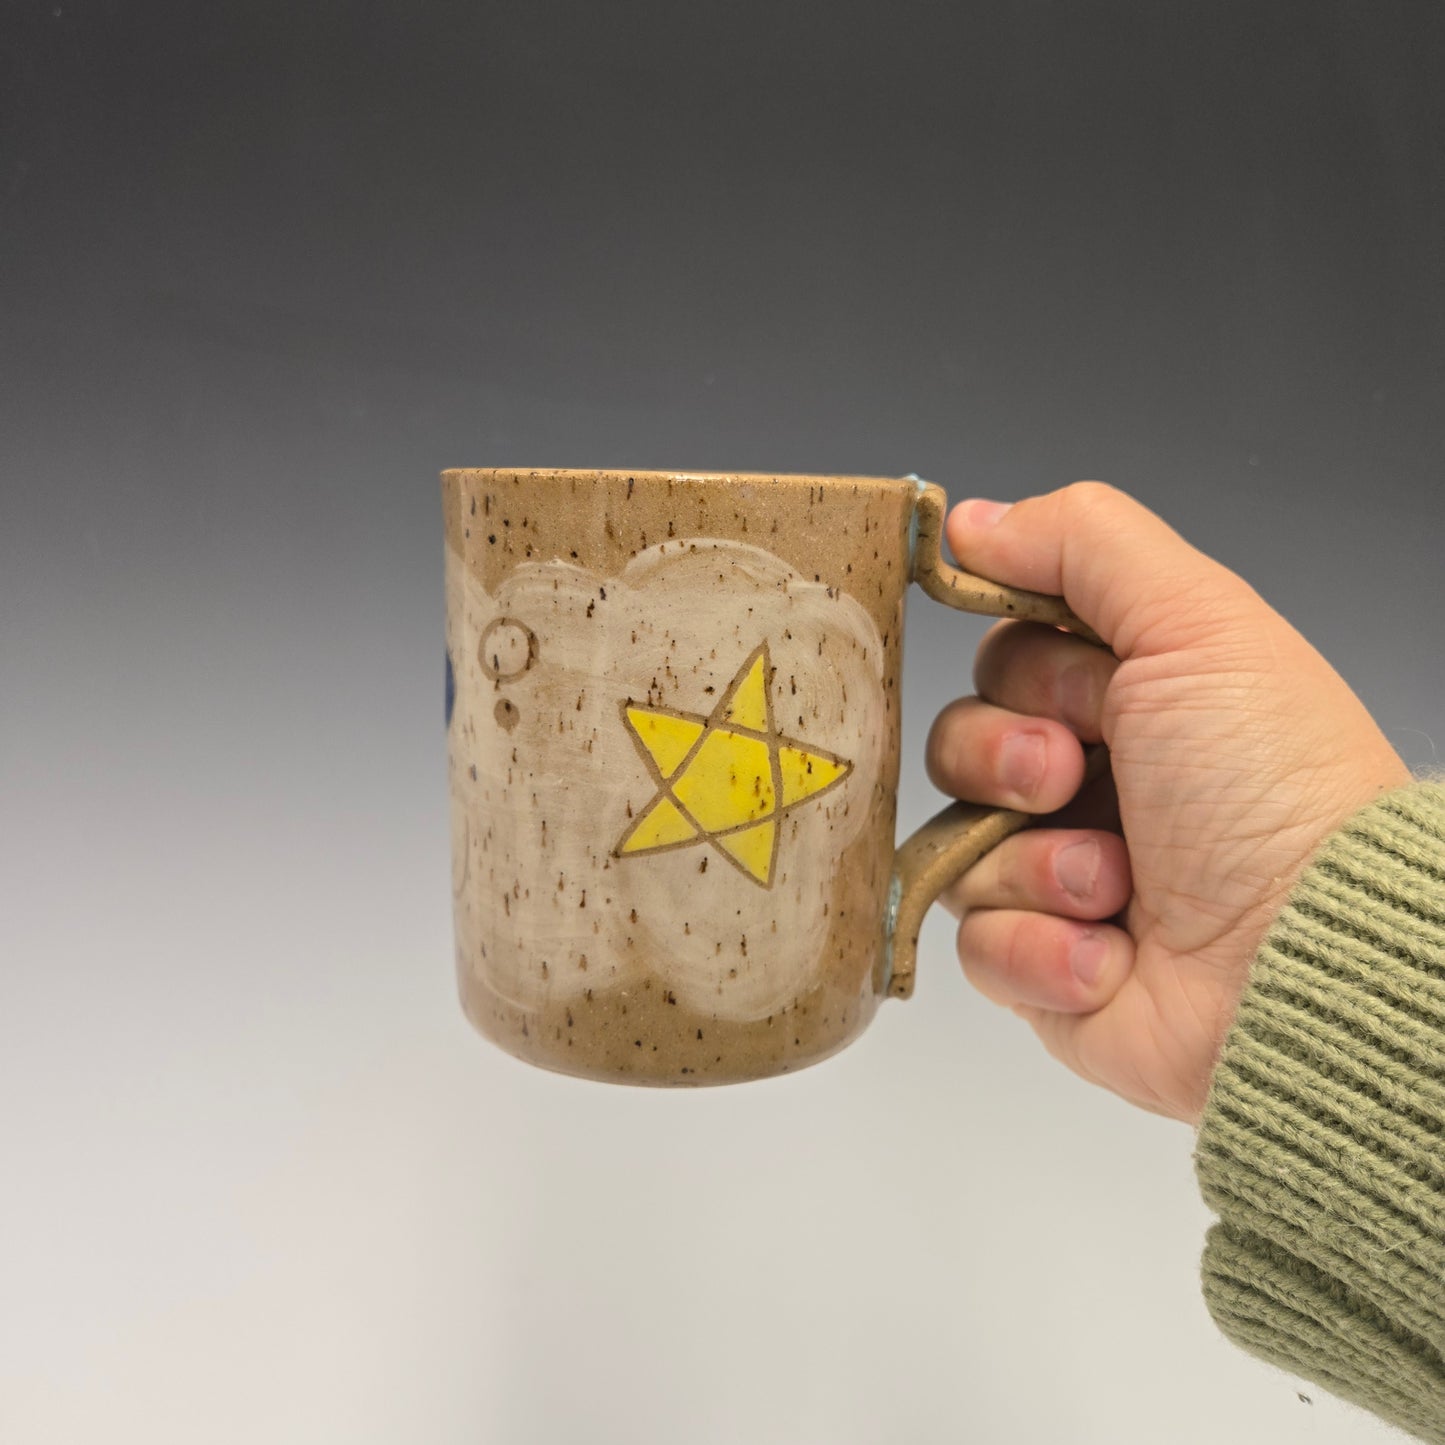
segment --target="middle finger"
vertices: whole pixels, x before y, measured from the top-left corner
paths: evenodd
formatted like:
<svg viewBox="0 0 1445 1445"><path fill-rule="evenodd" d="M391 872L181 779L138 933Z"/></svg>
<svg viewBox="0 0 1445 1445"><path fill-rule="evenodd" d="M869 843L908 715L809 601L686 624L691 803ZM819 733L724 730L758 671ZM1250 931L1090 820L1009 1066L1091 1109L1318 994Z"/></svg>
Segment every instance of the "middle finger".
<svg viewBox="0 0 1445 1445"><path fill-rule="evenodd" d="M1045 815L1061 808L1075 796L1085 775L1086 759L1078 737L1062 724L1047 718L1022 716L972 697L957 700L945 707L935 720L925 747L925 767L935 786L954 797L989 806Z"/></svg>
<svg viewBox="0 0 1445 1445"><path fill-rule="evenodd" d="M1119 661L1105 649L1055 628L1030 622L1005 621L991 629L980 646L975 660L974 677L979 696L995 705L1021 714L1051 718L1068 726L1084 742L1099 742L1105 693Z"/></svg>

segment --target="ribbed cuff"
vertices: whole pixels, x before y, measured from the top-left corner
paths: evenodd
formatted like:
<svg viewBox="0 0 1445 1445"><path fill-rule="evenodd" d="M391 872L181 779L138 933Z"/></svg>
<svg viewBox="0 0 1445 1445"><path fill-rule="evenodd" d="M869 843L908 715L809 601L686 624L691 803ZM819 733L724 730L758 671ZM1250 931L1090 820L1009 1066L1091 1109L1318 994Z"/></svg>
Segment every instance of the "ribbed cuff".
<svg viewBox="0 0 1445 1445"><path fill-rule="evenodd" d="M1222 1332L1242 1347L1438 1445L1445 1445L1445 786L1421 782L1388 794L1350 819L1315 855L1261 946L1215 1073L1197 1142L1195 1164L1204 1199L1221 1219L1208 1233L1202 1267L1205 1302Z"/></svg>

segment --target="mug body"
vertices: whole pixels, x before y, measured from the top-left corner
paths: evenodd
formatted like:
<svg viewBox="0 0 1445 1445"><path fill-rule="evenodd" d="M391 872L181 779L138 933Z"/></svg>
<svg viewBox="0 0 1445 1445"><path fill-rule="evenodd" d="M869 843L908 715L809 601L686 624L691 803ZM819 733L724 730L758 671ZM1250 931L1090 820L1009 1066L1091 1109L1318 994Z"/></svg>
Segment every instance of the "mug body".
<svg viewBox="0 0 1445 1445"><path fill-rule="evenodd" d="M518 1057L554 1070L598 1079L657 1084L729 1083L793 1070L832 1054L866 1027L884 987L899 754L901 640L916 485L909 479L468 468L443 472L448 726L456 964L462 1006L479 1031Z"/></svg>

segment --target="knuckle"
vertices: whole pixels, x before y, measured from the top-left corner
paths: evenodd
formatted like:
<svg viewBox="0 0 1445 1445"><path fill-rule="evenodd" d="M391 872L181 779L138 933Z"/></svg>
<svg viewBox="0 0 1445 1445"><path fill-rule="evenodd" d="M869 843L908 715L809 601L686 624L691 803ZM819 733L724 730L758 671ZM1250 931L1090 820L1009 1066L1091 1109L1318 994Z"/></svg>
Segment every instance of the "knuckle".
<svg viewBox="0 0 1445 1445"><path fill-rule="evenodd" d="M1068 505L1093 508L1116 507L1128 500L1127 495L1118 488L1108 483L1095 480L1080 480L1063 489L1062 495Z"/></svg>

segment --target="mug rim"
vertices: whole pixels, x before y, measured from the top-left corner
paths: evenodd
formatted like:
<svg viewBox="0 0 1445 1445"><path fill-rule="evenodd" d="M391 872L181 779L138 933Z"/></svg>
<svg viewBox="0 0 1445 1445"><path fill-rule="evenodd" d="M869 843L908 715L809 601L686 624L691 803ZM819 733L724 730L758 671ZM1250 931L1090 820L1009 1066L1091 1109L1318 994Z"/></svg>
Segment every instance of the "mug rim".
<svg viewBox="0 0 1445 1445"><path fill-rule="evenodd" d="M441 469L441 478L445 481L466 477L504 478L559 482L609 479L713 484L729 483L778 486L787 488L814 487L827 484L915 490L922 484L916 477L850 474L677 470L615 467L598 468L502 467L452 467Z"/></svg>

